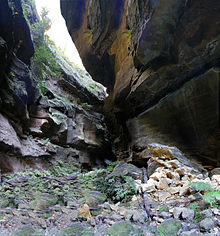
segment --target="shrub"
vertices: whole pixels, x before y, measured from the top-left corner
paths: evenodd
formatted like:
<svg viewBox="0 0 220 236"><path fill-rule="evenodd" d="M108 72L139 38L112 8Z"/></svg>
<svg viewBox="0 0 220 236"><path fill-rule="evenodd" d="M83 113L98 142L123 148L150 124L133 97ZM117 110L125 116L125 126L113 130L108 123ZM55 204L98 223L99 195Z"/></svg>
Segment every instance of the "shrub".
<svg viewBox="0 0 220 236"><path fill-rule="evenodd" d="M215 190L217 191L212 191L207 193L207 194L204 195L203 199L213 207L217 208L219 205L218 201L220 200L220 190Z"/></svg>
<svg viewBox="0 0 220 236"><path fill-rule="evenodd" d="M202 219L202 218L199 213L200 204L198 202L194 202L192 203L191 203L189 207L190 209L194 210L194 215L195 213L193 221L201 221Z"/></svg>
<svg viewBox="0 0 220 236"><path fill-rule="evenodd" d="M35 48L35 53L33 58L32 61L36 75L38 75L38 76L40 80L44 80L44 71L46 71L46 67L48 67L51 71L52 73L51 73L48 74L49 71L47 71L47 76L50 75L51 77L53 72L57 77L61 75L60 68L56 60L56 59L52 53L50 48L49 47L50 44L52 44L51 40L50 40L46 37L45 36L45 40Z"/></svg>
<svg viewBox="0 0 220 236"><path fill-rule="evenodd" d="M218 189L213 188L210 184L203 182L195 182L190 184L189 183L189 187L191 187L194 191L199 192L203 194L203 200L209 204L210 206L218 208L219 204L218 200L220 200L220 190Z"/></svg>
<svg viewBox="0 0 220 236"><path fill-rule="evenodd" d="M194 191L201 192L205 192L213 190L213 188L210 184L203 182L195 182L190 184L189 183L189 187L193 189Z"/></svg>
<svg viewBox="0 0 220 236"><path fill-rule="evenodd" d="M131 40L131 30L127 30L129 31L125 32L126 36L128 40Z"/></svg>
<svg viewBox="0 0 220 236"><path fill-rule="evenodd" d="M93 36L93 32L91 28L88 33L88 36L91 40Z"/></svg>
<svg viewBox="0 0 220 236"><path fill-rule="evenodd" d="M35 47L35 51L34 55L32 59L32 68L34 72L38 79L37 80L38 87L42 95L46 94L48 90L45 86L45 80L48 78L57 77L61 76L60 68L55 57L53 52L52 51L55 46L54 42L51 39L50 41L49 37L44 33L50 29L51 23L50 19L47 16L49 11L45 8L43 8L41 14L41 20L31 25L31 32L33 39Z"/></svg>
<svg viewBox="0 0 220 236"><path fill-rule="evenodd" d="M128 176L123 176L125 177L118 177L106 178L102 177L98 179L95 183L96 186L99 191L107 195L107 197L111 199L113 202L117 202L121 201L122 202L126 202L130 201L133 196L137 193L137 189L136 188L135 183L132 177Z"/></svg>
<svg viewBox="0 0 220 236"><path fill-rule="evenodd" d="M107 170L111 172L113 171L118 162L119 161L115 161L115 162L110 163L108 166Z"/></svg>
<svg viewBox="0 0 220 236"><path fill-rule="evenodd" d="M81 106L86 109L92 109L93 106L87 103L82 103Z"/></svg>

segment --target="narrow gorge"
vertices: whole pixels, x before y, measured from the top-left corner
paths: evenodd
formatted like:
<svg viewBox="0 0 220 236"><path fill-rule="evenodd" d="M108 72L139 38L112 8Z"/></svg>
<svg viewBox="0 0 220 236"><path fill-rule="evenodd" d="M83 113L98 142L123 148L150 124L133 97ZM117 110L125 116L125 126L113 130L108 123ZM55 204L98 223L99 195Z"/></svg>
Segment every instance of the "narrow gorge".
<svg viewBox="0 0 220 236"><path fill-rule="evenodd" d="M85 69L81 69L72 63L47 35L52 23L45 8L38 15L34 0L1 0L0 5L0 180L0 235L46 235L104 235L116 236L131 235L182 235L220 235L220 62L220 0L60 0L60 11L65 21L69 33L79 53Z"/></svg>

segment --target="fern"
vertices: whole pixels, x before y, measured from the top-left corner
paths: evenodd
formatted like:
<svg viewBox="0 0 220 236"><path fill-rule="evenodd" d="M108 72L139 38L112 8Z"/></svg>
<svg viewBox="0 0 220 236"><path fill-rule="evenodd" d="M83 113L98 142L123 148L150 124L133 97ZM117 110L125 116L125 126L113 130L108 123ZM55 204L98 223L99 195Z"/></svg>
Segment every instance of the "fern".
<svg viewBox="0 0 220 236"><path fill-rule="evenodd" d="M108 171L112 172L117 164L119 162L117 161L110 163L107 168Z"/></svg>
<svg viewBox="0 0 220 236"><path fill-rule="evenodd" d="M214 191L208 192L208 193L204 195L203 199L213 207L217 208L218 207L218 203L217 200L220 200L220 190L216 190L218 191Z"/></svg>
<svg viewBox="0 0 220 236"><path fill-rule="evenodd" d="M202 219L201 215L199 214L199 210L200 204L198 202L195 202L191 203L189 207L190 209L194 210L194 215L195 213L193 221L201 221Z"/></svg>
<svg viewBox="0 0 220 236"><path fill-rule="evenodd" d="M210 206L217 208L219 206L220 194L220 190L218 189L214 189L210 184L203 182L196 182L189 184L189 187L193 189L194 191L203 193L203 200L209 204L210 204Z"/></svg>
<svg viewBox="0 0 220 236"><path fill-rule="evenodd" d="M190 186L194 191L199 192L205 192L212 191L214 190L212 186L210 184L203 182L196 182L189 184L189 188Z"/></svg>
<svg viewBox="0 0 220 236"><path fill-rule="evenodd" d="M109 179L109 178L102 177L96 180L95 183L96 186L98 190L107 195L113 202L117 202L121 201L122 202L126 202L130 201L133 196L137 193L137 191L134 180L129 176L125 176L123 177L113 177Z"/></svg>

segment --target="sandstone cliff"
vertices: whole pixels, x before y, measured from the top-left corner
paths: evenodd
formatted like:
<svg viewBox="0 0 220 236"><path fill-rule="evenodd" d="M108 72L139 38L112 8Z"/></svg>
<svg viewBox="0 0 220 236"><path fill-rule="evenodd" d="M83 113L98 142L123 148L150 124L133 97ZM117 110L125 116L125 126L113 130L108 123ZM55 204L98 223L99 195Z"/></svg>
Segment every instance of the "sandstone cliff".
<svg viewBox="0 0 220 236"><path fill-rule="evenodd" d="M204 163L218 165L220 160L219 113L219 78L220 56L220 2L216 0L207 1L203 0L192 1L176 0L159 0L155 1L147 0L77 0L71 1L61 0L61 10L72 38L80 54L86 68L94 79L107 87L110 95L106 102L107 112L110 118L116 120L112 123L117 127L113 132L115 136L115 153L119 156L125 153L124 157L131 158L135 162L139 162L147 156L146 145L152 142L157 142L176 145L186 152L190 153Z"/></svg>
<svg viewBox="0 0 220 236"><path fill-rule="evenodd" d="M42 29L42 23L37 15L33 1L11 1L1 0L0 17L0 136L0 168L2 173L7 172L21 171L29 167L46 168L49 164L58 159L73 161L78 161L88 166L91 166L96 163L98 159L104 160L103 156L109 157L111 152L108 134L104 120L104 116L100 113L103 101L106 95L102 86L94 82L86 71L81 71L73 67L60 55L54 51L53 45L49 45L49 40L45 38Z"/></svg>

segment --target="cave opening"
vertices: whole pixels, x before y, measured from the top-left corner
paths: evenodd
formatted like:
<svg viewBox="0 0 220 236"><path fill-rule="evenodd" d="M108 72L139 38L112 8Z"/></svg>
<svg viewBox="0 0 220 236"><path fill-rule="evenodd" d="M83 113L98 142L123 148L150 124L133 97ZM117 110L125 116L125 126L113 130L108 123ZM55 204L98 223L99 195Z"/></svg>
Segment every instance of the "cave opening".
<svg viewBox="0 0 220 236"><path fill-rule="evenodd" d="M44 11L45 8L48 13L47 17L49 18L51 23L50 27L46 33L49 38L55 43L56 47L60 49L68 60L70 61L73 66L79 68L85 72L86 73L88 73L85 68L82 61L77 49L69 33L67 28L66 23L61 13L60 2L60 0L46 0L48 1L40 0L35 0L35 3L37 10L38 15L41 16L43 9ZM105 87L98 83L92 78L99 88L101 85L105 91L107 91Z"/></svg>
<svg viewBox="0 0 220 236"><path fill-rule="evenodd" d="M50 0L46 1L42 0L35 0L35 2L38 14L40 16L43 9L46 9L48 12L48 17L51 21L51 25L50 29L46 32L50 39L54 41L57 47L61 48L61 49L65 54L71 62L72 62L82 69L85 69L83 65L82 61L76 48L69 34L64 20L61 14L60 7L60 1L58 0Z"/></svg>

